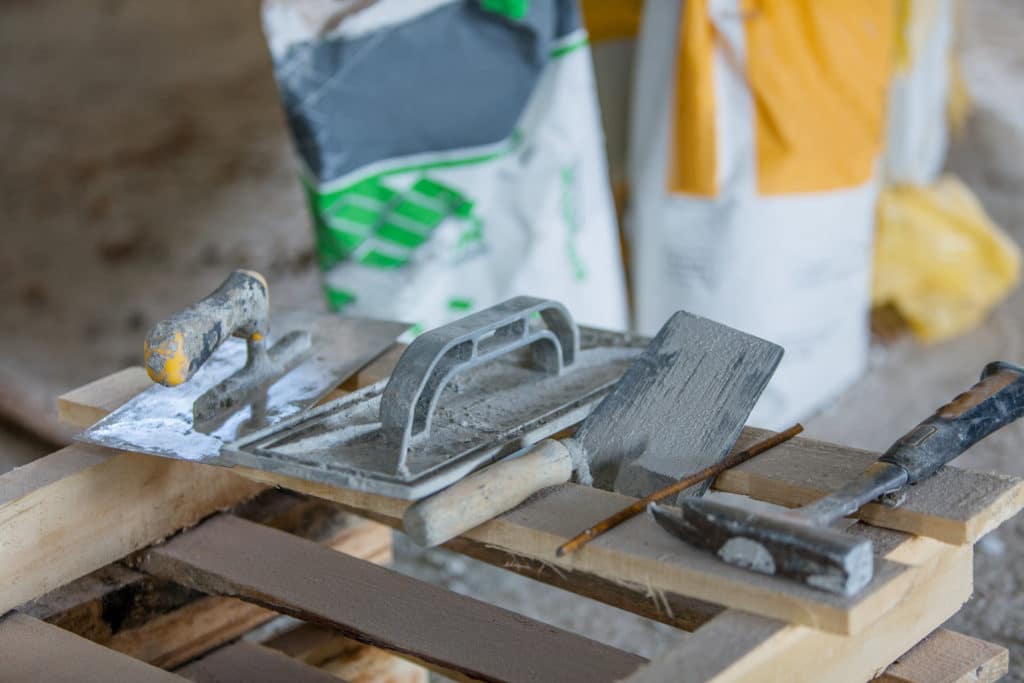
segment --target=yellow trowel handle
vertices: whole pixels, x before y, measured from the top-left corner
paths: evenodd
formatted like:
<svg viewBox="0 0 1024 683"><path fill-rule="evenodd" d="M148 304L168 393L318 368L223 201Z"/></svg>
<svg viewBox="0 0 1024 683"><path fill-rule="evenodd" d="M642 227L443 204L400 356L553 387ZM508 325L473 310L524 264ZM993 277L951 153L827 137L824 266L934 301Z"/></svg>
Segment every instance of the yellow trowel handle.
<svg viewBox="0 0 1024 683"><path fill-rule="evenodd" d="M236 270L211 294L171 317L156 324L148 333L145 343L145 367L151 379L166 386L175 386L188 380L208 359L225 339L233 335L247 339L251 346L265 344L265 336L268 332L269 308L267 283L261 274L248 270Z"/></svg>

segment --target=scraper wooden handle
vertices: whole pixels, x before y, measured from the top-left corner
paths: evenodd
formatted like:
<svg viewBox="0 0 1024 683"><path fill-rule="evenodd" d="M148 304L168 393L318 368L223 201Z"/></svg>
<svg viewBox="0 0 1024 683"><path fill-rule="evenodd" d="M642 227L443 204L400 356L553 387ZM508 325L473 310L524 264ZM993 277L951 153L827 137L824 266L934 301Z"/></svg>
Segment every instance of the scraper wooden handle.
<svg viewBox="0 0 1024 683"><path fill-rule="evenodd" d="M534 493L544 488L570 481L573 469L572 459L568 449L557 440L547 439L537 444L521 456L499 462L464 478L443 491L417 502L406 510L403 520L404 531L420 545L431 546L443 543L517 506Z"/></svg>
<svg viewBox="0 0 1024 683"><path fill-rule="evenodd" d="M261 274L247 270L236 270L211 294L170 318L160 322L151 329L145 341L145 365L150 378L155 382L168 386L178 385L188 380L206 361L223 341L233 335L246 338L251 344L264 344L268 329L269 307L267 283Z"/></svg>

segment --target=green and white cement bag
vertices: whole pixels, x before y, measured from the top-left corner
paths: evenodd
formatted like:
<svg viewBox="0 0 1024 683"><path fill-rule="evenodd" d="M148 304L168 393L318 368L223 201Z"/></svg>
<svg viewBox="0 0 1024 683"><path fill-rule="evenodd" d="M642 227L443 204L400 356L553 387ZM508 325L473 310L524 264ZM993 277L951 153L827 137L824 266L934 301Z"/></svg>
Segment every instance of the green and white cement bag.
<svg viewBox="0 0 1024 683"><path fill-rule="evenodd" d="M426 329L520 293L555 298L566 304L580 322L610 328L625 328L627 317L622 268L586 35L573 0L266 0L262 15L279 89L300 162L300 173L311 211L326 295L331 308L353 314L409 320Z"/></svg>

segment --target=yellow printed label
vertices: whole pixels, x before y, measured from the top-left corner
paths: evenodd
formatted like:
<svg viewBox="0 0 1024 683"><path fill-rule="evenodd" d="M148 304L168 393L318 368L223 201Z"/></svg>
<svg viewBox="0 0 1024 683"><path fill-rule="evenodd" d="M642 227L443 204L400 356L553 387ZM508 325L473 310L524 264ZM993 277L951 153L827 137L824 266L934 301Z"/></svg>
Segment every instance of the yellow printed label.
<svg viewBox="0 0 1024 683"><path fill-rule="evenodd" d="M758 191L768 195L836 190L862 185L870 179L882 146L885 120L885 100L889 79L895 16L891 0L745 0L747 69L748 80L754 102Z"/></svg>
<svg viewBox="0 0 1024 683"><path fill-rule="evenodd" d="M688 0L683 3L684 8L677 47L675 89L673 103L673 118L675 125L670 126L667 178L667 187L670 192L703 196L713 196L717 193L716 164L715 104L713 76L714 29L708 13L707 0Z"/></svg>

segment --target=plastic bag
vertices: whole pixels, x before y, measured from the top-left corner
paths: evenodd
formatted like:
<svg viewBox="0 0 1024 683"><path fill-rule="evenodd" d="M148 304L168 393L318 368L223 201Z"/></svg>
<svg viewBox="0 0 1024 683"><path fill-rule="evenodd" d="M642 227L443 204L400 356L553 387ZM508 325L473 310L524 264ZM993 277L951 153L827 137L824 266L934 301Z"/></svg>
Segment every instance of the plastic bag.
<svg viewBox="0 0 1024 683"><path fill-rule="evenodd" d="M908 322L915 335L925 342L937 342L967 331L979 323L990 308L1002 299L1019 278L1021 256L1019 248L989 217L969 189L955 177L947 176L928 186L903 185L886 188L879 197L873 299L876 305L892 304Z"/></svg>

